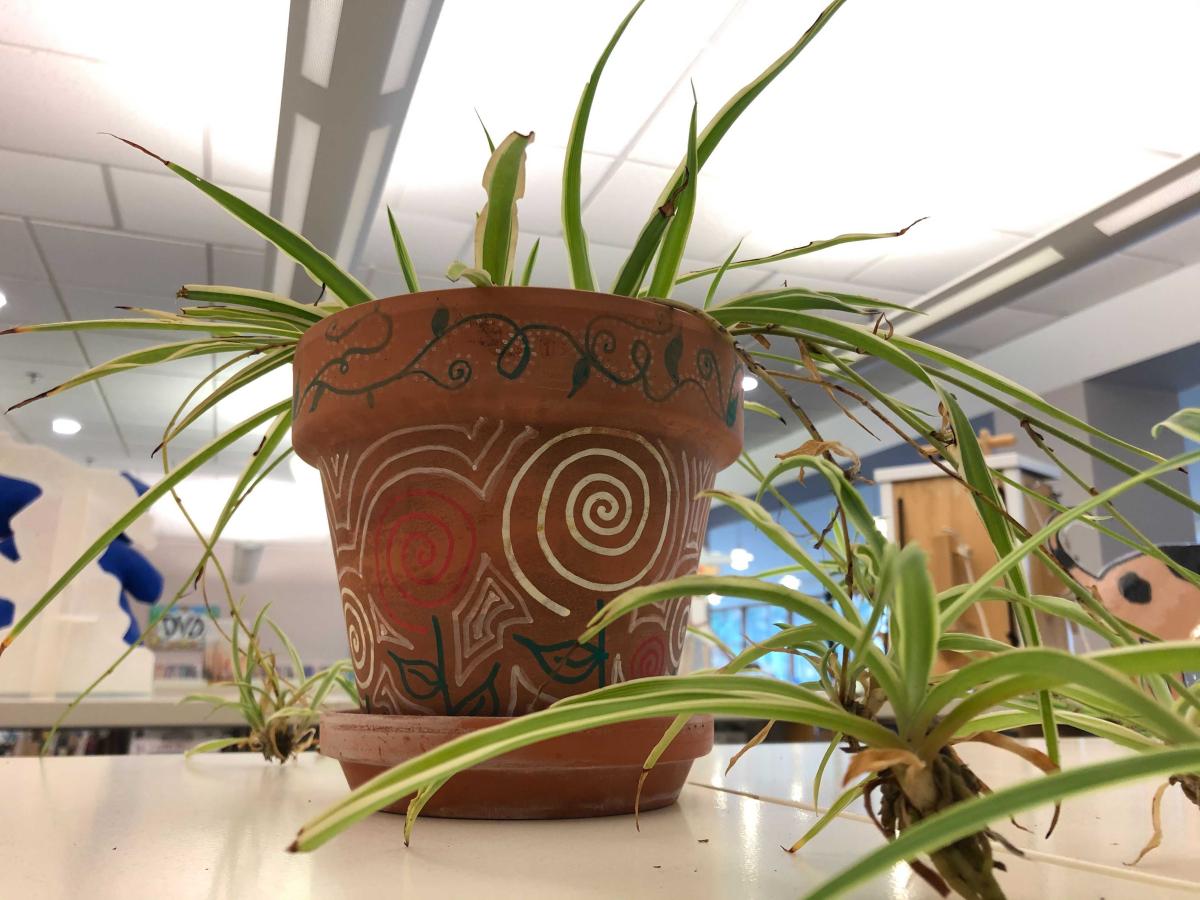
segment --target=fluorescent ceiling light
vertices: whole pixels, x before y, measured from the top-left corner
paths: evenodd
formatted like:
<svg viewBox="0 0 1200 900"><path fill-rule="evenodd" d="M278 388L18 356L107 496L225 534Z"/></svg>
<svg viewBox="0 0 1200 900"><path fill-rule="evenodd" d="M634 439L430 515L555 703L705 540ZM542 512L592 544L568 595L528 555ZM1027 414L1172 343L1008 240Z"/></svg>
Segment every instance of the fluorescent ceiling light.
<svg viewBox="0 0 1200 900"><path fill-rule="evenodd" d="M0 308L4 308L7 304L7 300L6 296L4 292L0 291Z"/></svg>
<svg viewBox="0 0 1200 900"><path fill-rule="evenodd" d="M291 231L301 232L303 224L321 130L321 125L297 112L294 119L280 221ZM276 252L273 279L274 293L288 295L292 286L290 280L294 267L293 261L281 252Z"/></svg>
<svg viewBox="0 0 1200 900"><path fill-rule="evenodd" d="M53 432L57 434L67 436L74 435L80 432L82 428L81 423L74 419L65 417L52 419L51 427Z"/></svg>
<svg viewBox="0 0 1200 900"><path fill-rule="evenodd" d="M308 16L304 38L304 46L301 67L301 76L323 88L328 88L342 10L342 0L309 0Z"/></svg>
<svg viewBox="0 0 1200 900"><path fill-rule="evenodd" d="M917 308L922 312L927 312L925 316L911 316L901 325L907 328L897 328L903 333L929 326L1042 271L1063 260L1064 256L1052 247L1046 246L1013 262L972 284L937 301L928 308Z"/></svg>
<svg viewBox="0 0 1200 900"><path fill-rule="evenodd" d="M337 261L347 267L353 263L352 255L363 229L372 223L366 214L373 190L377 183L382 181L384 162L383 158L392 126L382 126L371 131L366 142L346 213L345 223L336 254Z"/></svg>
<svg viewBox="0 0 1200 900"><path fill-rule="evenodd" d="M1187 199L1200 192L1200 167L1165 184L1153 191L1093 221L1093 226L1106 235L1112 236L1174 205Z"/></svg>
<svg viewBox="0 0 1200 900"><path fill-rule="evenodd" d="M744 392L750 392L757 388L759 382L753 375L745 375L742 380L742 387Z"/></svg>
<svg viewBox="0 0 1200 900"><path fill-rule="evenodd" d="M388 94L401 89L407 86L419 39L424 29L424 24L429 12L429 0L406 0L403 9L381 88L381 94Z"/></svg>

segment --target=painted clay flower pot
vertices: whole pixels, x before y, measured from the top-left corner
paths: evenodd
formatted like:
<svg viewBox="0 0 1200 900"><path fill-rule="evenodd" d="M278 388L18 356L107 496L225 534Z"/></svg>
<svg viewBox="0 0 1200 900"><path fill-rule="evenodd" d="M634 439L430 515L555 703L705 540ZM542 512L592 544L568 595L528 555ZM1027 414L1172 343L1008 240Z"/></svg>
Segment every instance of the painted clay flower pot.
<svg viewBox="0 0 1200 900"><path fill-rule="evenodd" d="M556 289L513 287L432 291L359 305L332 315L301 338L296 355L293 440L298 454L321 471L352 658L367 713L509 717L546 706L555 699L627 679L675 672L680 660L690 605L686 597L632 613L585 647L574 641L600 606L627 588L696 571L709 503L696 497L741 450L743 370L729 340L696 314L650 301Z"/></svg>

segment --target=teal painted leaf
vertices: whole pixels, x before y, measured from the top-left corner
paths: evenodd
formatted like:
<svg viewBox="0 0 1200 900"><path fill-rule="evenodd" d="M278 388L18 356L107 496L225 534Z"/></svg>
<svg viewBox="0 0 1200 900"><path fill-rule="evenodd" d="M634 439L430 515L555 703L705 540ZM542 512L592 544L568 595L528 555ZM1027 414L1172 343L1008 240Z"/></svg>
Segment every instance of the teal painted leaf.
<svg viewBox="0 0 1200 900"><path fill-rule="evenodd" d="M581 357L575 364L572 375L572 386L567 399L574 396L577 391L581 389L588 380L591 372L591 365L589 361L586 357Z"/></svg>
<svg viewBox="0 0 1200 900"><path fill-rule="evenodd" d="M529 650L541 670L555 682L565 684L577 684L588 678L598 667L602 669L608 655L601 644L591 643L580 644L573 640L569 640L547 644L541 644L523 635L513 635L514 639Z"/></svg>
<svg viewBox="0 0 1200 900"><path fill-rule="evenodd" d="M442 677L436 664L431 661L419 659L405 659L394 653L388 652L397 665L404 689L409 695L419 700L431 699L439 694L443 687Z"/></svg>
<svg viewBox="0 0 1200 900"><path fill-rule="evenodd" d="M668 373L674 382L679 382L679 363L682 355L683 347L683 340L681 334L676 334L667 345L664 352L664 362Z"/></svg>
<svg viewBox="0 0 1200 900"><path fill-rule="evenodd" d="M445 331L449 322L449 310L444 307L439 307L435 312L432 318L431 325L431 329L435 337L440 337Z"/></svg>
<svg viewBox="0 0 1200 900"><path fill-rule="evenodd" d="M727 426L732 427L736 422L738 410L738 403L739 397L737 393L733 392L730 397L725 414L725 422Z"/></svg>

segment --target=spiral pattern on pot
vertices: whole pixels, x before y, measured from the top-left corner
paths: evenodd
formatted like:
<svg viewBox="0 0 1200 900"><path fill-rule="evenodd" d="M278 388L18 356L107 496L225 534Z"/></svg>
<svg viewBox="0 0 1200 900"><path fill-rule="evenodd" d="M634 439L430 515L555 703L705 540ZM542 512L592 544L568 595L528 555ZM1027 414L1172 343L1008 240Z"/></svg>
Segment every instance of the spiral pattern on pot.
<svg viewBox="0 0 1200 900"><path fill-rule="evenodd" d="M511 483L506 499L502 526L504 549L515 577L537 602L564 617L570 613L567 603L622 590L649 576L663 550L672 502L672 480L661 452L641 435L619 429L592 427L564 431L541 444L526 460Z"/></svg>
<svg viewBox="0 0 1200 900"><path fill-rule="evenodd" d="M351 660L361 684L372 684L374 677L375 636L370 623L369 614L357 596L350 590L342 589L342 600Z"/></svg>
<svg viewBox="0 0 1200 900"><path fill-rule="evenodd" d="M374 559L376 576L386 589L383 608L391 613L399 601L433 609L458 599L476 561L476 528L471 516L459 501L446 493L424 488L410 488L392 493L373 520Z"/></svg>

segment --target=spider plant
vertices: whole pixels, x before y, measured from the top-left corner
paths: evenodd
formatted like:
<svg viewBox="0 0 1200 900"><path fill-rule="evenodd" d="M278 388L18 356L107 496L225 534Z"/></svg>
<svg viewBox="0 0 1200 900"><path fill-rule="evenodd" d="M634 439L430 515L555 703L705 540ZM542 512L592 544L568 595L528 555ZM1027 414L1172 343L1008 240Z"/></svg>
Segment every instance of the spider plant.
<svg viewBox="0 0 1200 900"><path fill-rule="evenodd" d="M727 271L793 259L845 243L898 238L907 231L840 234L761 257L741 257L736 245L721 265L680 272L697 203L703 203L702 168L740 116L826 27L846 0L833 0L805 33L724 104L701 129L694 103L680 162L654 201L609 292L685 309L733 339L748 370L782 398L797 429L797 452L769 474L744 459L772 497L789 507L772 482L786 472L817 471L834 485L840 510L825 529L796 519L830 554L820 564L749 499L721 497L777 539L839 600L837 610L785 588L752 579L683 579L633 590L602 609L589 635L639 604L695 593L724 592L803 611L810 621L800 632L781 632L765 650L808 653L821 662L822 683L796 687L738 673L744 659L715 673L618 685L450 744L377 779L304 829L296 847L309 850L373 809L421 788L420 800L454 771L523 743L624 718L716 711L811 723L838 732L859 756L859 770L880 793L893 842L824 892L844 887L894 861L934 850L933 865L962 891L992 892L991 869L967 879L958 869L963 859L988 861L986 822L1019 808L1140 775L1199 771L1193 721L1168 704L1173 689L1190 706L1194 698L1167 675L1189 651L1176 645L1137 645L1140 637L1067 576L1042 547L1045 529L1032 536L1008 516L958 398L970 398L1014 415L1049 453L1052 441L1085 453L1199 513L1200 505L1160 477L1192 457L1168 460L1100 431L1019 385L960 356L892 330L888 316L899 308L869 297L795 285L731 296L720 289ZM133 142L125 142L159 161L294 260L325 293L312 305L267 292L231 286L184 284L177 312L132 308L133 317L22 326L6 333L134 328L182 340L128 353L74 377L43 396L123 372L195 356L220 355L226 360L198 383L163 434L163 452L203 414L265 374L290 365L300 336L338 310L374 300L367 288L307 240L242 200ZM836 457L855 459L850 449L826 440L805 410L805 394L830 396L864 430L882 428L927 451L933 462L971 494L1001 562L972 585L934 594L919 553L885 543L871 523ZM954 754L953 741L992 729L976 697L1025 706L1004 713L1036 716L1046 737L1048 766L1057 765L1057 726L1068 690L1121 696L1121 716L1154 721L1165 743L1116 763L1061 773L986 796ZM242 500L288 456L293 403L281 396L178 463L85 551L0 641L1 653L120 532L215 456L251 434L263 436L208 535L193 574L172 603L206 572L216 543ZM533 254L519 271L514 257L526 154L535 151L532 134L513 133L495 145L483 177L485 203L478 217L473 261L452 261L448 275L485 287L529 283L536 270ZM562 176L562 224L573 288L596 289L583 221L581 163L589 117L608 57L641 6L639 2L619 25L584 86L572 127ZM1003 599L1015 607L1022 648L979 645L946 629L972 602ZM1035 614L1037 610L1087 618L1115 647L1081 659L1041 647ZM1084 521L1195 579L1137 534L1109 529L1102 516L1119 517L1112 490L1099 493L1055 522ZM902 402L875 382L860 363L874 360L926 390L925 409ZM1019 566L1031 554L1058 574L1077 602L1034 595ZM931 679L928 659L939 646L985 655L951 677ZM699 310L671 298L678 284L710 278L705 305ZM399 264L411 292L421 289L400 230L388 216ZM873 634L883 615L891 616L889 649L876 647ZM854 595L869 597L873 611L865 621L849 601ZM895 732L878 721L885 700L897 719Z"/></svg>
<svg viewBox="0 0 1200 900"><path fill-rule="evenodd" d="M1172 705L1155 697L1173 673L1200 665L1200 646L1188 643L1125 643L1088 609L1057 597L1024 596L1024 608L1063 611L1114 641L1113 648L1084 655L1038 646L1017 647L948 630L967 596L990 597L997 578L1012 574L1051 534L1162 468L1154 467L1075 508L1015 546L973 584L935 593L922 550L886 542L842 468L817 455L794 455L766 475L763 490L784 471L811 470L828 479L849 522L852 539L831 549L851 567L854 588L838 578L755 500L714 491L714 498L731 506L818 580L833 603L754 577L690 576L627 591L597 613L581 643L636 609L671 598L711 593L768 604L807 619L736 655L720 670L626 682L560 701L549 708L459 739L384 773L305 825L292 849L311 850L373 811L415 793L417 810L454 773L517 748L572 731L639 718L672 715L681 723L694 713L730 713L814 725L832 731L851 756L846 789L814 827L790 848L796 853L839 812L861 797L889 844L815 892L813 897L832 896L903 860L943 892L948 886L965 898L1002 897L991 843L1008 844L988 823L1030 807L1147 774L1189 771L1200 765L1200 699L1188 692ZM1095 732L1140 751L1138 756L1061 773L1051 757L999 731L1041 719L1038 692L1053 692L1053 707L1075 725L1086 717L1067 711L1071 701L1100 702L1109 713L1159 739L1144 739L1127 724L1094 725ZM955 746L968 741L984 742L1014 753L1049 776L992 792L958 756ZM817 682L797 685L741 672L772 652L799 653L810 660L819 674ZM932 674L939 649L970 653L971 662L941 677ZM852 590L871 600L871 615L864 621L852 600ZM889 615L888 649L876 645L878 621ZM672 727L646 763L650 767L677 730ZM1200 458L1195 451L1162 464L1173 467ZM1171 423L1200 415L1191 411Z"/></svg>
<svg viewBox="0 0 1200 900"><path fill-rule="evenodd" d="M234 748L261 752L265 760L283 763L315 745L317 738L317 721L335 687L343 691L356 708L360 703L349 660L342 660L308 676L296 647L267 613L267 605L262 608L250 626L245 625L239 606L232 607L233 623L228 637L233 667L233 681L218 682L213 686L235 688L236 699L209 693L190 694L182 701L209 703L213 709L235 708L240 711L249 730L248 736L217 739L198 744L187 752L186 756ZM290 676L280 670L274 652L265 649L261 638L264 634L263 624L271 630L285 649L291 666Z"/></svg>

